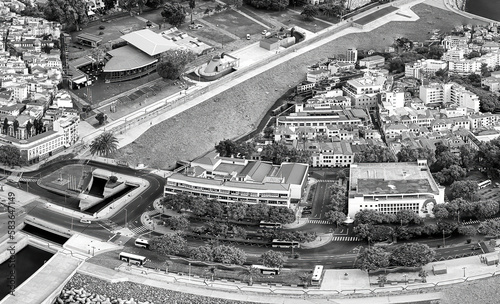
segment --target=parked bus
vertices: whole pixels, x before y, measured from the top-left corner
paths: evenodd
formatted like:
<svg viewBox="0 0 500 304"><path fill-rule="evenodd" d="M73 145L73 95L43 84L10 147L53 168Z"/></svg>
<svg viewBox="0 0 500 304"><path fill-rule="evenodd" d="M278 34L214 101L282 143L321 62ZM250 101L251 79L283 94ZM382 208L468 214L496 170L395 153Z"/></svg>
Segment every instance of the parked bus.
<svg viewBox="0 0 500 304"><path fill-rule="evenodd" d="M300 243L297 241L282 241L284 240L273 239L272 243L272 247L279 248L298 248L300 247Z"/></svg>
<svg viewBox="0 0 500 304"><path fill-rule="evenodd" d="M279 268L269 267L268 267L261 265L251 265L252 268L259 269L261 274L266 275L278 275L280 271Z"/></svg>
<svg viewBox="0 0 500 304"><path fill-rule="evenodd" d="M277 223L262 221L260 221L259 227L264 228L282 228L282 224L281 223Z"/></svg>
<svg viewBox="0 0 500 304"><path fill-rule="evenodd" d="M128 262L130 264L134 264L142 266L143 265L146 263L146 257L138 255L128 253L124 252L122 252L119 254L119 258L120 260Z"/></svg>
<svg viewBox="0 0 500 304"><path fill-rule="evenodd" d="M322 277L323 270L323 266L321 265L316 265L314 269L313 274L311 280L311 285L320 285Z"/></svg>
<svg viewBox="0 0 500 304"><path fill-rule="evenodd" d="M148 240L144 239L137 238L135 242L135 246L147 249L149 249L149 247L150 245Z"/></svg>
<svg viewBox="0 0 500 304"><path fill-rule="evenodd" d="M491 183L491 180L485 180L485 181L478 183L478 189L482 189L491 185L492 181Z"/></svg>

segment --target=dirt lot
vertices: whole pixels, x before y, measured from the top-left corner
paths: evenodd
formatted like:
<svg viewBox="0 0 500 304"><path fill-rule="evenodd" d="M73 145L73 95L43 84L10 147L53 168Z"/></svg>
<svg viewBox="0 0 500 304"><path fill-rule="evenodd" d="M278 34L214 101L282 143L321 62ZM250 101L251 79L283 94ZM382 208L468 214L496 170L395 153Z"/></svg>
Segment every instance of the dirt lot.
<svg viewBox="0 0 500 304"><path fill-rule="evenodd" d="M120 150L117 157L126 160L131 164L143 163L153 167L167 168L173 165L179 159L191 160L213 149L214 145L221 140L240 136L253 129L275 101L282 94L288 89L288 85L295 85L304 79L307 65L337 53L344 53L347 48L354 47L361 49L383 49L392 42L394 37L405 37L417 41L422 41L426 39L430 31L438 28L444 31L450 30L456 25L471 21L453 13L423 4L414 7L414 11L422 18L416 22L401 22L389 23L367 34L354 34L345 36L298 57L263 73L217 96L217 103L212 98L194 108L180 114L176 117L153 127L134 142Z"/></svg>

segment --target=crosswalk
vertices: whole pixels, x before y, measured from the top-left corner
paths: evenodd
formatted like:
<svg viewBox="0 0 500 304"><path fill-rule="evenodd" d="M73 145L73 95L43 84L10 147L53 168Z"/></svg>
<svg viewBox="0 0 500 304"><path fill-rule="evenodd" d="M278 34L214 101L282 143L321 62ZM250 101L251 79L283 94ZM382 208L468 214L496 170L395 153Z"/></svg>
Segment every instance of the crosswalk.
<svg viewBox="0 0 500 304"><path fill-rule="evenodd" d="M317 180L317 182L332 183L336 183L339 181L337 180L329 180L324 179L320 180Z"/></svg>
<svg viewBox="0 0 500 304"><path fill-rule="evenodd" d="M481 222L478 220L470 220L472 221L462 222L463 226L464 225L479 224Z"/></svg>
<svg viewBox="0 0 500 304"><path fill-rule="evenodd" d="M327 225L331 225L333 224L329 221L325 220L309 219L308 218L308 223L315 224L322 224Z"/></svg>
<svg viewBox="0 0 500 304"><path fill-rule="evenodd" d="M36 182L39 180L36 178L26 178L22 177L18 180L21 182Z"/></svg>
<svg viewBox="0 0 500 304"><path fill-rule="evenodd" d="M131 225L130 228L131 231L135 233L133 234L141 234L146 232L149 231L146 227L142 225L138 227L137 227L133 225Z"/></svg>
<svg viewBox="0 0 500 304"><path fill-rule="evenodd" d="M342 242L340 241L347 242L356 242L360 241L360 239L356 237L348 236L334 236L332 239L332 241L337 241Z"/></svg>
<svg viewBox="0 0 500 304"><path fill-rule="evenodd" d="M121 227L114 222L108 219L105 219L100 221L104 228L109 229L111 231L119 230L120 228Z"/></svg>

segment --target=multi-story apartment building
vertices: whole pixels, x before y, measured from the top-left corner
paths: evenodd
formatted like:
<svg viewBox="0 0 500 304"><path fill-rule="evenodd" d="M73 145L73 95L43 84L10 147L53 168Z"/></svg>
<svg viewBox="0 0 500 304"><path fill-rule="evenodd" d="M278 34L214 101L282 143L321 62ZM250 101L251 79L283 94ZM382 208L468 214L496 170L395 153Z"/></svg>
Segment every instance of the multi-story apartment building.
<svg viewBox="0 0 500 304"><path fill-rule="evenodd" d="M437 71L446 69L448 65L445 61L441 60L429 59L424 59L411 63L405 64L405 77L413 77L419 79L421 79L426 76L430 75L430 76L434 75Z"/></svg>
<svg viewBox="0 0 500 304"><path fill-rule="evenodd" d="M382 90L386 82L386 78L381 74L377 73L367 72L364 77L355 79L348 80L344 87L341 89L344 91L345 95L350 97L354 107L367 109L370 111L375 111L377 107L379 97L378 96Z"/></svg>
<svg viewBox="0 0 500 304"><path fill-rule="evenodd" d="M379 55L375 55L375 56L366 57L360 60L359 61L359 66L369 68L367 69L372 69L376 68L383 67L385 63L385 58Z"/></svg>
<svg viewBox="0 0 500 304"><path fill-rule="evenodd" d="M451 49L453 50L449 50L442 55L441 59L446 62L451 61L457 61L464 60L465 58L465 51L462 49Z"/></svg>
<svg viewBox="0 0 500 304"><path fill-rule="evenodd" d="M307 182L308 165L299 163L282 163L279 167L266 162L228 157L220 157L218 153L212 152L201 158L191 162L190 167L181 173L175 173L168 177L164 191L165 195L171 194L182 193L214 199L227 204L238 202L249 204L263 203L275 206L289 207L292 199L297 200L301 198Z"/></svg>
<svg viewBox="0 0 500 304"><path fill-rule="evenodd" d="M473 112L478 112L480 104L479 97L475 94L469 91L464 87L456 83L449 83L443 84L437 83L433 83L428 85L422 85L420 88L419 96L422 101L426 104L433 103L450 103L455 105L459 107L464 107L469 109Z"/></svg>
<svg viewBox="0 0 500 304"><path fill-rule="evenodd" d="M481 80L481 87L486 89L492 92L499 92L500 90L500 71L494 71L496 72L492 72L490 77L482 77Z"/></svg>
<svg viewBox="0 0 500 304"><path fill-rule="evenodd" d="M460 75L476 74L480 74L481 71L482 61L477 58L472 58L474 59L464 59L457 61L449 61L448 64L448 69L449 73Z"/></svg>
<svg viewBox="0 0 500 304"><path fill-rule="evenodd" d="M386 214L394 214L401 210L411 210L423 217L432 214L433 205L444 203L444 187L440 187L435 181L429 169L425 160L420 160L414 163L357 163L351 164L350 169L348 196L348 215L353 219L358 211L367 209L379 211Z"/></svg>
<svg viewBox="0 0 500 304"><path fill-rule="evenodd" d="M354 154L351 148L351 144L346 141L342 141L338 142L307 142L308 149L311 153L312 167L346 167L353 163L354 159Z"/></svg>
<svg viewBox="0 0 500 304"><path fill-rule="evenodd" d="M474 130L481 127L492 127L498 125L498 124L500 120L500 115L498 114L484 113L479 113L477 114L473 114L468 117L470 121L470 126L472 130Z"/></svg>
<svg viewBox="0 0 500 304"><path fill-rule="evenodd" d="M316 129L318 133L326 133L328 125L336 125L340 128L357 128L371 125L370 115L364 109L350 109L352 110L343 109L338 112L332 112L327 115L309 115L306 113L293 113L288 116L281 116L277 118L276 126L301 127L312 127Z"/></svg>
<svg viewBox="0 0 500 304"><path fill-rule="evenodd" d="M447 50L456 49L464 49L464 50L468 49L468 44L470 40L470 38L461 36L446 36L442 41L441 43L443 47Z"/></svg>

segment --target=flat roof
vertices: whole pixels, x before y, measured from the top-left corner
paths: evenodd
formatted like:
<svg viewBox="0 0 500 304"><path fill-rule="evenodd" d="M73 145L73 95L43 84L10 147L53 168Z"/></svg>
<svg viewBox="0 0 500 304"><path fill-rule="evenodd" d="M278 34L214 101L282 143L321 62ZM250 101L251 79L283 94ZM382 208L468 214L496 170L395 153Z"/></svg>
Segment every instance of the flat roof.
<svg viewBox="0 0 500 304"><path fill-rule="evenodd" d="M84 33L80 34L75 38L79 39L88 40L88 41L101 42L102 40L102 38L96 35L95 35L88 33Z"/></svg>
<svg viewBox="0 0 500 304"><path fill-rule="evenodd" d="M108 61L103 69L103 72L113 72L126 71L135 69L143 67L152 64L158 60L142 52L133 46L127 45L110 51L107 53L113 57Z"/></svg>
<svg viewBox="0 0 500 304"><path fill-rule="evenodd" d="M384 8L383 8L372 13L359 19L354 21L356 23L361 25L365 25L382 17L386 15L399 9L398 7L389 6Z"/></svg>
<svg viewBox="0 0 500 304"><path fill-rule="evenodd" d="M305 176L307 175L308 165L300 163L282 163L281 167L277 175L282 176L285 180L283 181L287 184L291 184L300 185L304 179Z"/></svg>
<svg viewBox="0 0 500 304"><path fill-rule="evenodd" d="M81 57L74 60L69 61L68 63L76 68L77 68L91 64L96 61L94 59L88 56L83 56L85 57Z"/></svg>
<svg viewBox="0 0 500 304"><path fill-rule="evenodd" d="M424 193L430 193L439 194L439 189L427 167L421 167L414 163L401 162L399 163L359 163L351 165L350 172L350 193L356 193L365 195L382 194L401 194Z"/></svg>
<svg viewBox="0 0 500 304"><path fill-rule="evenodd" d="M245 165L237 164L230 164L222 162L221 164L216 167L213 171L221 172L225 172L229 174L233 173L231 172L236 172L238 175L245 167Z"/></svg>
<svg viewBox="0 0 500 304"><path fill-rule="evenodd" d="M171 49L177 49L180 47L172 41L164 38L162 35L156 33L148 29L145 29L137 31L121 36L121 38L150 56L153 56L164 52Z"/></svg>

